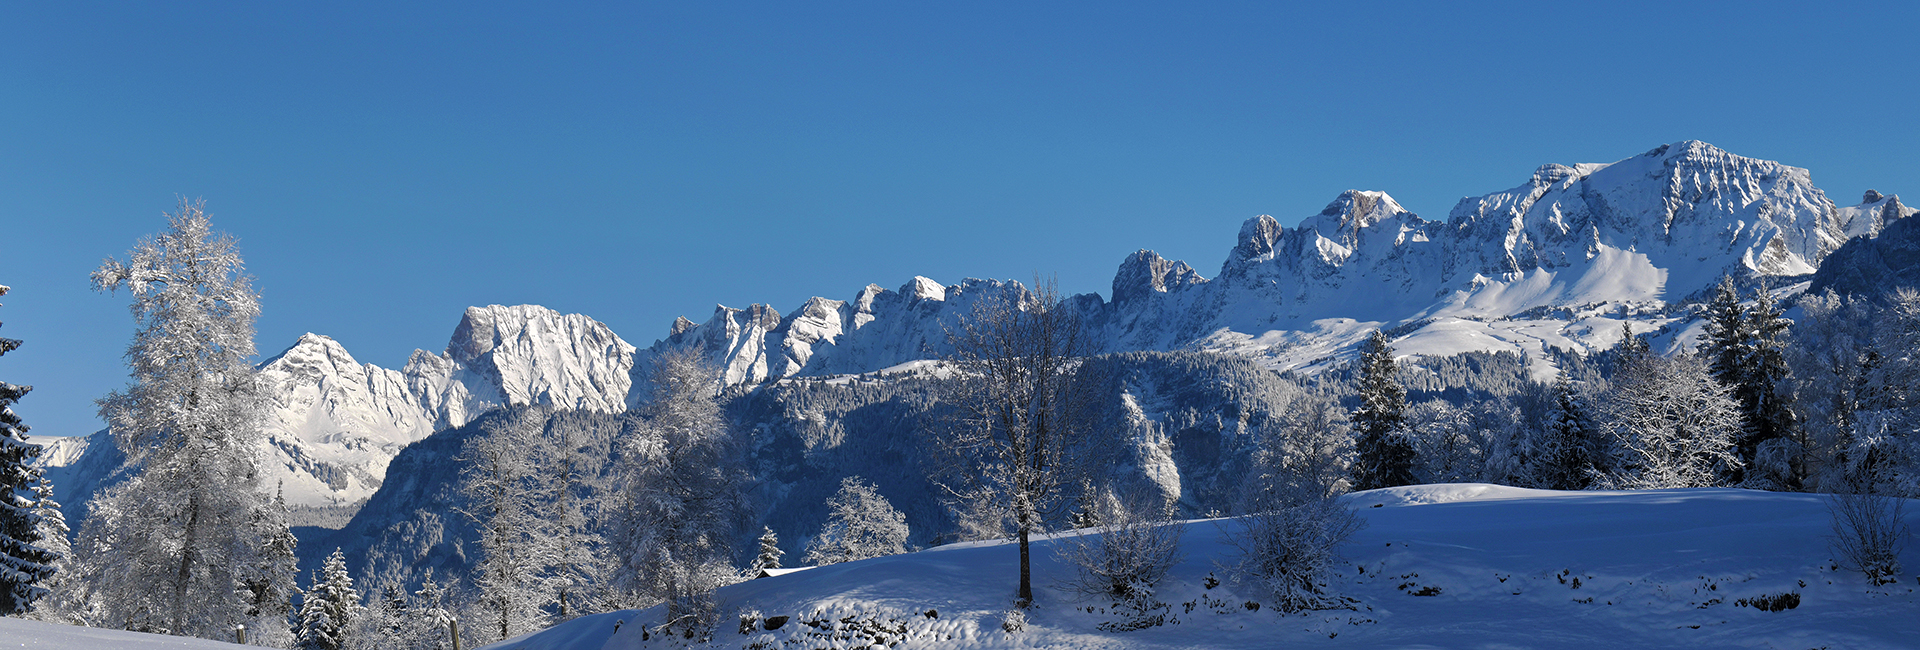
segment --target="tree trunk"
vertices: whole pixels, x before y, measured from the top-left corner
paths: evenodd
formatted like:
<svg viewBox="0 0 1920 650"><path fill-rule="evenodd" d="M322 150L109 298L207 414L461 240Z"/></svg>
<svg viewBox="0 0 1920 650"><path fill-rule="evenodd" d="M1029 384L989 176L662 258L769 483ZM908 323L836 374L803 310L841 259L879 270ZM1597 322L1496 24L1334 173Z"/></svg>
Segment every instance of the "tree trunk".
<svg viewBox="0 0 1920 650"><path fill-rule="evenodd" d="M1029 544L1029 529L1023 525L1019 532L1020 575L1016 606L1025 609L1032 605L1033 597L1031 583L1031 574Z"/></svg>
<svg viewBox="0 0 1920 650"><path fill-rule="evenodd" d="M200 504L197 492L189 495L188 513L180 562L176 575L174 606L174 614L170 634L186 634L186 613L188 606L188 594L193 565L197 559L197 532Z"/></svg>

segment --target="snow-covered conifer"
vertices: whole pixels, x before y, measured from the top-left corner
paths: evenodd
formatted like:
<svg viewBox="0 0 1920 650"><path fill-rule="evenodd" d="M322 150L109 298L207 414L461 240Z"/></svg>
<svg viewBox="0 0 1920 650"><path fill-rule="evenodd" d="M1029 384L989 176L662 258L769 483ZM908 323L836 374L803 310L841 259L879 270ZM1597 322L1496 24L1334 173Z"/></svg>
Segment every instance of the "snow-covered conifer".
<svg viewBox="0 0 1920 650"><path fill-rule="evenodd" d="M434 578L433 570L429 568L422 579L420 589L414 592L403 617L402 630L393 646L414 650L448 650L453 646L448 625L451 615L446 608L443 591Z"/></svg>
<svg viewBox="0 0 1920 650"><path fill-rule="evenodd" d="M733 566L734 544L746 522L746 488L749 478L743 467L739 438L728 424L716 399L720 376L696 351L671 351L653 358L651 397L624 436L620 457L619 534L612 542L620 567L614 584L635 607L666 602L667 624L677 633L705 634L718 617L713 590L739 578Z"/></svg>
<svg viewBox="0 0 1920 650"><path fill-rule="evenodd" d="M1764 287L1757 289L1752 309L1740 304L1731 277L1723 277L1706 309L1706 323L1701 352L1708 357L1713 377L1727 387L1739 408L1742 430L1736 445L1743 466L1732 475L1755 486L1796 489L1802 486L1806 475L1804 449L1795 443L1788 369L1785 352L1786 335L1791 324L1778 310Z"/></svg>
<svg viewBox="0 0 1920 650"><path fill-rule="evenodd" d="M27 428L12 409L12 405L32 388L0 382L0 615L17 615L29 612L48 591L45 584L56 572L61 554L42 539L47 535L48 522L35 489L43 483L42 471L30 464L41 452L40 446L27 442ZM15 339L0 338L0 356L14 349L21 343ZM0 285L0 295L5 295L10 289ZM56 543L65 543L62 536Z"/></svg>
<svg viewBox="0 0 1920 650"><path fill-rule="evenodd" d="M249 622L249 590L235 588L255 578L266 542L255 519L269 498L260 488L257 457L265 395L249 360L254 354L253 327L260 305L232 238L213 231L200 203L183 200L164 233L140 241L126 261L108 260L91 276L96 290L129 289L137 331L126 355L131 371L131 384L99 401L115 443L139 473L95 497L78 543L81 574L102 625L224 640L235 625Z"/></svg>
<svg viewBox="0 0 1920 650"><path fill-rule="evenodd" d="M349 646L348 632L363 610L360 594L353 586L353 580L346 570L344 553L338 549L326 559L322 569L313 577L311 587L304 592L299 627L295 636L295 648L302 650L341 650Z"/></svg>
<svg viewBox="0 0 1920 650"><path fill-rule="evenodd" d="M893 508L871 483L860 477L843 478L839 491L828 501L829 517L821 532L810 543L804 559L810 565L824 565L904 553L909 531L904 515Z"/></svg>
<svg viewBox="0 0 1920 650"><path fill-rule="evenodd" d="M1625 358L1640 355L1650 354L1650 346L1647 340L1634 334L1630 322L1622 322L1622 339L1617 345L1616 350L1617 358Z"/></svg>
<svg viewBox="0 0 1920 650"><path fill-rule="evenodd" d="M1363 346L1358 390L1363 404L1350 418L1356 438L1356 457L1353 465L1354 489L1362 490L1414 484L1417 480L1414 474L1415 451L1409 440L1405 418L1405 392L1395 377L1397 366L1389 342L1381 332L1375 330Z"/></svg>
<svg viewBox="0 0 1920 650"><path fill-rule="evenodd" d="M297 538L291 533L288 509L282 489L277 489L274 501L255 511L253 522L259 536L265 542L255 561L255 569L242 581L248 596L249 638L277 647L290 643L289 615L293 612L293 599L297 591Z"/></svg>
<svg viewBox="0 0 1920 650"><path fill-rule="evenodd" d="M1559 490L1579 490L1589 488L1602 465L1597 460L1602 447L1599 430L1586 401L1563 371L1553 386L1553 400L1544 431L1544 448L1541 459L1535 466L1535 481L1542 487Z"/></svg>
<svg viewBox="0 0 1920 650"><path fill-rule="evenodd" d="M755 574L764 569L777 569L782 567L781 560L785 553L778 547L778 537L770 527L764 527L763 533L758 540L758 553L749 568L749 574Z"/></svg>

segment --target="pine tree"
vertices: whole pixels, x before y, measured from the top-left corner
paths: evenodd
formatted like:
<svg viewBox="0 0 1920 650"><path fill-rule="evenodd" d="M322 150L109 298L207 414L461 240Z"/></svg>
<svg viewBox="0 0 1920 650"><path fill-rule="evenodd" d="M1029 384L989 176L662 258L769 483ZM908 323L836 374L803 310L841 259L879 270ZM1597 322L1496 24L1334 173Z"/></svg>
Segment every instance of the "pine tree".
<svg viewBox="0 0 1920 650"><path fill-rule="evenodd" d="M1730 276L1723 276L1705 310L1704 334L1700 352L1706 356L1713 376L1724 385L1733 386L1742 384L1744 380L1744 365L1751 343L1748 313L1739 301L1733 280Z"/></svg>
<svg viewBox="0 0 1920 650"><path fill-rule="evenodd" d="M750 566L749 573L756 574L763 569L778 569L782 567L781 560L785 553L778 547L778 539L771 527L764 527L764 531L758 540L759 549L756 557Z"/></svg>
<svg viewBox="0 0 1920 650"><path fill-rule="evenodd" d="M1757 288L1751 310L1740 303L1730 276L1724 276L1706 310L1706 324L1702 352L1708 356L1714 378L1729 388L1741 415L1741 433L1736 444L1742 467L1733 474L1736 481L1747 480L1751 485L1799 490L1807 477L1805 446L1797 445L1795 420L1790 403L1790 371L1786 362L1785 341L1791 321L1783 318L1765 287Z"/></svg>
<svg viewBox="0 0 1920 650"><path fill-rule="evenodd" d="M432 569L429 567L422 581L420 589L414 592L406 612L402 632L396 646L418 650L446 650L452 647L448 627L451 616L445 608L442 590L434 579Z"/></svg>
<svg viewBox="0 0 1920 650"><path fill-rule="evenodd" d="M347 632L364 609L360 602L361 596L353 587L353 580L347 571L343 552L338 548L327 559L304 596L300 614L300 625L294 645L300 650L341 650L348 647Z"/></svg>
<svg viewBox="0 0 1920 650"><path fill-rule="evenodd" d="M1749 476L1772 487L1794 490L1805 489L1810 470L1809 446L1803 438L1793 411L1790 368L1787 362L1786 346L1792 321L1785 319L1767 291L1763 288L1757 291L1754 307L1748 311L1749 340L1743 360L1743 383L1734 390L1743 413L1744 425L1741 446L1744 461L1749 464Z"/></svg>
<svg viewBox="0 0 1920 650"><path fill-rule="evenodd" d="M32 388L0 382L0 615L19 615L31 611L36 601L48 594L45 584L56 572L55 565L62 557L43 540L48 523L37 488L44 483L42 471L30 464L41 452L40 447L26 441L28 428L12 410L12 405ZM0 356L18 347L20 340L0 337ZM10 288L0 285L0 295L5 295Z"/></svg>
<svg viewBox="0 0 1920 650"><path fill-rule="evenodd" d="M1617 347L1616 358L1623 361L1628 358L1651 353L1650 346L1647 340L1634 334L1630 322L1622 322L1623 336Z"/></svg>
<svg viewBox="0 0 1920 650"><path fill-rule="evenodd" d="M909 531L904 515L893 508L871 483L860 477L843 478L839 491L828 501L829 517L822 530L809 545L805 560L810 565L818 566L904 553Z"/></svg>
<svg viewBox="0 0 1920 650"><path fill-rule="evenodd" d="M1397 366L1386 337L1376 330L1363 346L1359 389L1362 405L1350 418L1356 437L1357 457L1353 466L1354 489L1363 490L1415 484L1413 473L1415 453L1407 437L1405 414L1405 390L1399 385L1395 376Z"/></svg>
<svg viewBox="0 0 1920 650"><path fill-rule="evenodd" d="M1554 400L1548 418L1546 429L1546 449L1541 463L1536 466L1536 481L1543 487L1559 490L1579 490L1587 488L1599 472L1598 462L1599 432L1593 421L1586 403L1563 371L1553 386Z"/></svg>
<svg viewBox="0 0 1920 650"><path fill-rule="evenodd" d="M257 557L254 571L242 581L248 597L249 637L270 645L284 645L289 637L288 618L293 612L293 600L297 591L297 539L290 530L288 507L282 489L277 489L274 501L254 512L253 523L257 535L266 542Z"/></svg>
<svg viewBox="0 0 1920 650"><path fill-rule="evenodd" d="M235 625L249 622L249 591L235 587L259 578L260 557L268 542L254 522L269 498L259 487L258 448L265 403L262 387L249 360L255 353L252 329L260 307L232 238L213 231L200 203L182 201L166 232L140 241L126 262L108 260L91 276L96 290L130 289L136 333L127 353L132 383L98 402L116 444L139 473L96 496L79 540L82 575L104 624L134 630L227 639Z"/></svg>

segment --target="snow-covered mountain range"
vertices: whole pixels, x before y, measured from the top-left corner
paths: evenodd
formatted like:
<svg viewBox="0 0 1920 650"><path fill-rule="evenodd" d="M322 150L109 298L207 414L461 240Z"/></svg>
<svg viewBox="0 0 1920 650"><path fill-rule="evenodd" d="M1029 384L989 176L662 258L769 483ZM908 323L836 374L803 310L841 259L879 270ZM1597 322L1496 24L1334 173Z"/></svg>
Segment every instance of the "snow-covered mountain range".
<svg viewBox="0 0 1920 650"><path fill-rule="evenodd" d="M1664 345L1680 345L1688 315L1671 307L1705 292L1725 272L1745 279L1810 275L1851 237L1871 237L1917 211L1870 190L1859 205L1840 207L1815 185L1805 169L1735 155L1701 142L1687 140L1610 164L1544 165L1516 188L1462 199L1444 221L1430 221L1406 210L1385 192L1350 190L1293 227L1265 214L1246 221L1217 275L1206 279L1191 266L1142 249L1121 262L1108 299L1090 293L1069 298L1106 351L1208 349L1251 356L1274 368L1312 370L1346 352L1371 329L1389 328L1402 354L1443 355L1473 350L1528 352L1540 379L1551 375L1549 347L1584 352L1613 346L1627 322L1639 333L1669 327ZM950 285L918 276L895 290L869 284L846 301L815 297L784 316L770 306L718 307L704 323L678 318L664 338L638 350L596 320L529 305L469 307L442 354L417 351L400 371L359 363L336 341L311 333L260 366L275 395L268 436L269 484L280 481L293 505L353 509L380 488L393 455L403 446L501 405L539 404L616 413L637 403L652 357L669 349L695 348L714 359L731 384L876 371L941 355L948 330L984 296L1028 294L1018 282L969 279ZM66 469L63 503L79 503L100 481L105 435L68 440L46 462Z"/></svg>

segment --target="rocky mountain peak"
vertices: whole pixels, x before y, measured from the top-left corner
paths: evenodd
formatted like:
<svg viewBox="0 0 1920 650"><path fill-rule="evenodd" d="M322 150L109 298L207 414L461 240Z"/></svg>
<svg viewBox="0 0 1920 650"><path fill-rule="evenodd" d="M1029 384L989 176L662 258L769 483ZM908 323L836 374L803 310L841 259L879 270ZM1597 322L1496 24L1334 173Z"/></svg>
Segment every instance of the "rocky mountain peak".
<svg viewBox="0 0 1920 650"><path fill-rule="evenodd" d="M1164 293L1206 281L1184 262L1166 260L1153 251L1143 249L1128 257L1121 265L1112 283L1112 300L1116 303L1130 302L1143 298L1152 293Z"/></svg>
<svg viewBox="0 0 1920 650"><path fill-rule="evenodd" d="M1228 265L1232 266L1236 262L1250 261L1270 256L1273 252L1275 243L1279 241L1283 230L1279 222L1269 215L1259 215L1245 221L1240 230L1237 244L1229 256Z"/></svg>

